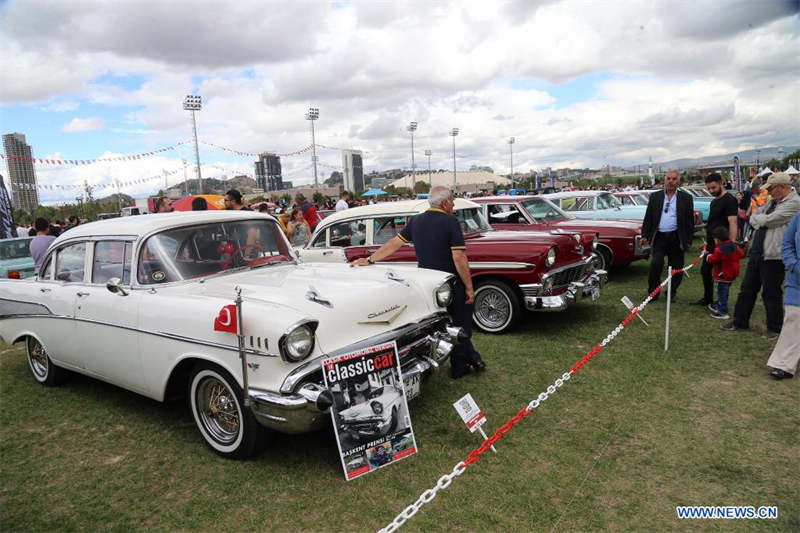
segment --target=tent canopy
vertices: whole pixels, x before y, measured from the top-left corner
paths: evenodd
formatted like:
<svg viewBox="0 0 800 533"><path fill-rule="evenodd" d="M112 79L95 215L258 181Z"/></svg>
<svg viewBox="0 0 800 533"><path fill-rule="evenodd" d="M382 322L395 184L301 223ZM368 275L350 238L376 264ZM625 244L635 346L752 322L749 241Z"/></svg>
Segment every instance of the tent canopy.
<svg viewBox="0 0 800 533"><path fill-rule="evenodd" d="M766 175L771 174L774 172L768 167L766 167L760 171L757 175L759 177L765 176Z"/></svg>
<svg viewBox="0 0 800 533"><path fill-rule="evenodd" d="M790 175L795 175L800 174L800 171L796 169L791 165L787 168L786 173Z"/></svg>
<svg viewBox="0 0 800 533"><path fill-rule="evenodd" d="M375 196L388 194L388 193L380 189L376 189L372 188L362 194L361 196Z"/></svg>

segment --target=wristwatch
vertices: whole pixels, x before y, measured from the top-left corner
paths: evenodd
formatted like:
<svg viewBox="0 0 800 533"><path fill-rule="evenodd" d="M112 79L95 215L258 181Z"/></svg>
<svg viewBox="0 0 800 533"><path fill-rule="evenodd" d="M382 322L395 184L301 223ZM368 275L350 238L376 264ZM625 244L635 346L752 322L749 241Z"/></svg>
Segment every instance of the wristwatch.
<svg viewBox="0 0 800 533"><path fill-rule="evenodd" d="M368 263L372 265L376 263L375 262L372 258L371 256L368 256L366 260L367 260Z"/></svg>

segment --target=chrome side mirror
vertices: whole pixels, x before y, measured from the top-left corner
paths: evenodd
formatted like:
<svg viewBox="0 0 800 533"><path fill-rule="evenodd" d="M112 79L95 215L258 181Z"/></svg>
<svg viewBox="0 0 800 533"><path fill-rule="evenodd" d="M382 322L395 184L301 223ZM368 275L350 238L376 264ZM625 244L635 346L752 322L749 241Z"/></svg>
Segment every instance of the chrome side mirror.
<svg viewBox="0 0 800 533"><path fill-rule="evenodd" d="M120 278L111 278L107 281L106 288L112 293L118 294L121 296L127 296L127 292L123 287Z"/></svg>

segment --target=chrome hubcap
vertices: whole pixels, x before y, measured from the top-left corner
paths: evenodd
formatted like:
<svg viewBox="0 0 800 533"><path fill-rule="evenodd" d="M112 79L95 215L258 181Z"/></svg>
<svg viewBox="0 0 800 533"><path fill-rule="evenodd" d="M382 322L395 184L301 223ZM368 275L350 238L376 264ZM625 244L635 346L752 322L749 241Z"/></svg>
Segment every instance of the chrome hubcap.
<svg viewBox="0 0 800 533"><path fill-rule="evenodd" d="M29 346L29 358L31 369L38 378L43 379L47 377L48 370L49 366L48 361L48 357L41 344L37 341L33 341L32 346Z"/></svg>
<svg viewBox="0 0 800 533"><path fill-rule="evenodd" d="M195 399L203 426L213 438L223 444L229 444L235 441L239 433L240 423L239 411L232 392L222 381L212 377L205 377L198 386Z"/></svg>
<svg viewBox="0 0 800 533"><path fill-rule="evenodd" d="M474 314L478 322L488 329L498 329L504 326L508 321L511 314L511 306L506 296L499 290L492 288L488 288L479 291L476 297L474 309Z"/></svg>

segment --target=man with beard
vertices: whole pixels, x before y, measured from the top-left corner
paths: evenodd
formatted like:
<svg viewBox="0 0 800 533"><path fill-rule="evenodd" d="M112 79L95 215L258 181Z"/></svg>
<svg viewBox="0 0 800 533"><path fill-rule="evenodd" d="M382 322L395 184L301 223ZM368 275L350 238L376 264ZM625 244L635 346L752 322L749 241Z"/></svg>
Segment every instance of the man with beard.
<svg viewBox="0 0 800 533"><path fill-rule="evenodd" d="M708 191L714 198L710 205L709 216L706 223L706 250L709 254L704 257L701 270L704 288L704 296L693 304L709 306L709 310L714 311L712 305L714 301L712 273L713 267L707 260L708 256L715 252L715 244L713 234L714 229L721 226L726 227L733 239L738 233L738 205L736 199L723 187L721 174L713 173L706 177L705 181Z"/></svg>

